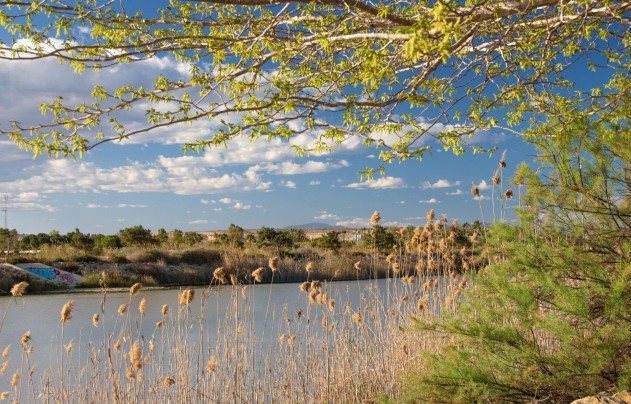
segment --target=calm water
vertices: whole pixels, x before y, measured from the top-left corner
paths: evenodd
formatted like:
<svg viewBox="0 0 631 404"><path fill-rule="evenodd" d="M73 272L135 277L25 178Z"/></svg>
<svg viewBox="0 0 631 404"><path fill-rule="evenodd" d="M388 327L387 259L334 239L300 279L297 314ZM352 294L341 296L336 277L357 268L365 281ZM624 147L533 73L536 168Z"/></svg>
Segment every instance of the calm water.
<svg viewBox="0 0 631 404"><path fill-rule="evenodd" d="M5 375L0 378L0 389L7 390L13 372L22 360L21 337L27 331L31 332L31 343L35 351L29 356L30 366L35 365L38 373L58 368L61 354L62 331L60 313L62 306L70 300L75 301L72 319L63 326L63 344L73 343L72 357L78 363L85 363L88 340L97 345L104 341L103 329L116 333L125 317L131 319L126 328L148 340L156 332L155 323L162 319L161 309L166 303L170 308L170 317L178 316L178 290L143 291L131 298L130 317L120 316L117 312L120 305L130 303L130 293L76 293L41 295L29 295L12 300L8 297L0 298L0 316L5 316L0 335L0 351L11 343L10 362ZM297 284L251 285L247 288L248 310L260 346L274 346L268 342L275 341L282 331L286 317L295 317L296 310L303 310L305 317L309 314L307 294L300 291ZM212 344L225 325L226 312L231 311L234 303L245 304L240 287L235 289L226 286L218 288L195 288L195 299L191 305L190 314L192 319L203 322L206 336ZM323 291L336 300L337 307L341 310L348 305L354 309L362 303L361 296L373 296L386 301L394 289L403 287L399 281L372 280L368 281L335 282L324 285ZM138 304L144 296L146 300L146 309L144 317L138 313ZM99 328L92 327L92 317L97 312L100 316ZM238 299L231 298L236 291Z"/></svg>

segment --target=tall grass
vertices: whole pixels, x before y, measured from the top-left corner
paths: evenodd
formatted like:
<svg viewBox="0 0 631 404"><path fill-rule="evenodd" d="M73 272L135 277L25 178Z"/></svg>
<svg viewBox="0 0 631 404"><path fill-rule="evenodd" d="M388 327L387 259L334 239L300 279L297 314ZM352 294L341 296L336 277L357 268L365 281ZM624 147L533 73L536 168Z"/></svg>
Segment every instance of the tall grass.
<svg viewBox="0 0 631 404"><path fill-rule="evenodd" d="M454 228L447 226L445 219L434 220L433 213L425 225L403 236L401 246L385 260L387 298L381 295L377 281L369 275L377 273L376 252L369 260L338 259L336 268L328 267L333 260L295 260L289 257L268 259L262 264L258 257L247 262L242 255L225 255L221 267L215 270L208 287L179 291L178 307L161 307L160 318L150 336L140 332L152 298L137 285L132 286L128 301L114 313L106 311L107 289L102 290L101 312L95 313L90 323L82 325L82 339L68 341L64 329L71 321L72 305L63 307L57 338L59 345L56 363L49 369L30 370L28 349L38 348L31 341L24 344L23 364L9 369L1 378L16 374L14 390L1 393L9 399L20 400L27 391L30 399L49 402L367 402L383 396L401 398L406 369L418 362L421 354L445 342L441 339L409 331L413 318L432 319L455 301L466 285L466 276L461 269L476 266L470 251L454 250ZM290 281L295 279L287 274L293 268L305 276L299 301L285 303L284 307L270 306L274 285L258 286L255 279ZM261 287L269 288L266 315L270 317L261 328L254 293ZM350 291L337 289L329 281L340 278L356 280L361 297L358 304L350 299ZM221 312L217 287L230 289L230 309ZM254 274L242 268L258 268ZM215 317L217 322L206 322L209 317Z"/></svg>

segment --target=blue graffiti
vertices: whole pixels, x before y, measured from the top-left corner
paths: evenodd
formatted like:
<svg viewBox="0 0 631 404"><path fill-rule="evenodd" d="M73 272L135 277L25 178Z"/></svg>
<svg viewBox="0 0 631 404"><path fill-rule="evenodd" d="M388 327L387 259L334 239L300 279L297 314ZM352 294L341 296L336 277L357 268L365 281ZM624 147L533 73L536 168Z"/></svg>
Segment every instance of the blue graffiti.
<svg viewBox="0 0 631 404"><path fill-rule="evenodd" d="M67 273L63 274L57 269L46 267L40 267L42 268L34 267L23 268L28 272L48 280L56 280L58 277L63 281L70 283L74 283L74 278L72 274Z"/></svg>

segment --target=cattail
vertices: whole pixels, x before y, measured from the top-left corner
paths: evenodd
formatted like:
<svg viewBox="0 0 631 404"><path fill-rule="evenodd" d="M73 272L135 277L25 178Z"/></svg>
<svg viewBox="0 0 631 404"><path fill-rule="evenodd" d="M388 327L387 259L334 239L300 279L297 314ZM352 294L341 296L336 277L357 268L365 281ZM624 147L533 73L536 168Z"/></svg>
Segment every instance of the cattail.
<svg viewBox="0 0 631 404"><path fill-rule="evenodd" d="M142 354L138 341L134 341L131 348L129 353L131 365L133 366L134 370L138 370L142 368Z"/></svg>
<svg viewBox="0 0 631 404"><path fill-rule="evenodd" d="M139 283L135 283L135 284L131 286L130 291L130 295L132 295L132 296L137 294L141 291L142 285Z"/></svg>
<svg viewBox="0 0 631 404"><path fill-rule="evenodd" d="M167 388L170 387L175 384L175 380L171 377L163 376L161 379L163 386Z"/></svg>
<svg viewBox="0 0 631 404"><path fill-rule="evenodd" d="M426 218L428 222L431 222L435 217L435 213L433 209L432 209L427 212L426 213Z"/></svg>
<svg viewBox="0 0 631 404"><path fill-rule="evenodd" d="M69 301L62 307L61 314L61 319L62 323L66 323L67 322L72 318L72 311L74 306L74 302L73 301Z"/></svg>
<svg viewBox="0 0 631 404"><path fill-rule="evenodd" d="M26 289L29 285L27 282L23 281L13 286L10 291L11 295L14 297L22 296Z"/></svg>
<svg viewBox="0 0 631 404"><path fill-rule="evenodd" d="M92 317L92 323L94 327L98 327L99 321L99 315L98 313L94 313Z"/></svg>
<svg viewBox="0 0 631 404"><path fill-rule="evenodd" d="M263 277L265 269L264 267L260 267L258 268L252 272L252 275L255 280L255 282L262 282Z"/></svg>
<svg viewBox="0 0 631 404"><path fill-rule="evenodd" d="M356 323L357 324L361 324L362 322L362 318L360 314L356 312L352 314L352 321Z"/></svg>
<svg viewBox="0 0 631 404"><path fill-rule="evenodd" d="M223 284L227 283L225 270L224 269L223 267L219 267L215 269L213 273L213 278L219 281Z"/></svg>
<svg viewBox="0 0 631 404"><path fill-rule="evenodd" d="M311 282L304 282L299 285L299 289L304 292L308 292L311 287Z"/></svg>
<svg viewBox="0 0 631 404"><path fill-rule="evenodd" d="M505 191L505 199L509 200L512 199L513 195L513 193L512 189L509 189Z"/></svg>
<svg viewBox="0 0 631 404"><path fill-rule="evenodd" d="M121 304L118 309L118 314L120 315L124 315L126 313L128 308L128 304Z"/></svg>
<svg viewBox="0 0 631 404"><path fill-rule="evenodd" d="M370 221L372 225L377 225L381 219L381 216L379 212L377 211L375 211L372 215L370 219Z"/></svg>
<svg viewBox="0 0 631 404"><path fill-rule="evenodd" d="M308 262L305 268L307 273L309 273L313 271L313 264L312 262Z"/></svg>
<svg viewBox="0 0 631 404"><path fill-rule="evenodd" d="M269 259L268 264L270 268L273 272L277 271L279 269L278 266L280 260L279 257L274 257Z"/></svg>
<svg viewBox="0 0 631 404"><path fill-rule="evenodd" d="M11 344L10 344L6 346L2 353L2 357L5 358L7 357L10 351Z"/></svg>
<svg viewBox="0 0 631 404"><path fill-rule="evenodd" d="M358 261L354 263L354 268L355 270L360 271L361 269L361 261Z"/></svg>
<svg viewBox="0 0 631 404"><path fill-rule="evenodd" d="M16 371L13 375L11 380L11 384L14 388L19 382L20 374Z"/></svg>
<svg viewBox="0 0 631 404"><path fill-rule="evenodd" d="M212 373L216 371L216 358L213 356L211 356L208 360L206 367L207 371L210 373Z"/></svg>
<svg viewBox="0 0 631 404"><path fill-rule="evenodd" d="M185 289L179 296L179 304L182 305L189 305L192 301L194 297L194 290L192 289Z"/></svg>
<svg viewBox="0 0 631 404"><path fill-rule="evenodd" d="M169 311L169 307L168 304L164 304L162 307L161 311L162 315L162 316L166 316L167 315Z"/></svg>
<svg viewBox="0 0 631 404"><path fill-rule="evenodd" d="M471 193L473 197L473 198L478 199L480 198L480 192L478 186L474 184L471 188Z"/></svg>
<svg viewBox="0 0 631 404"><path fill-rule="evenodd" d="M146 300L144 297L140 302L138 308L140 314L144 315L146 307Z"/></svg>

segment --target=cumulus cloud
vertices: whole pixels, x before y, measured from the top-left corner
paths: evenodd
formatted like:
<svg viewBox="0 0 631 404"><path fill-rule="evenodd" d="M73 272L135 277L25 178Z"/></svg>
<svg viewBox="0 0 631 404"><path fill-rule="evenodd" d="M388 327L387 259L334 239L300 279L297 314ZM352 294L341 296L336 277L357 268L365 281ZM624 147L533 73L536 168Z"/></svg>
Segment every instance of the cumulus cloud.
<svg viewBox="0 0 631 404"><path fill-rule="evenodd" d="M219 202L223 204L232 205L231 208L239 210L246 210L251 209L251 204L230 198L225 197L220 199L219 198ZM215 211L221 211L220 207L219 210L213 209Z"/></svg>
<svg viewBox="0 0 631 404"><path fill-rule="evenodd" d="M280 184L282 186L291 189L295 189L296 187L296 183L290 180L286 181L281 181Z"/></svg>
<svg viewBox="0 0 631 404"><path fill-rule="evenodd" d="M428 181L424 181L422 184L422 189L426 189L447 188L461 185L461 181L459 181L451 182L445 179L440 179L433 183L432 183Z"/></svg>
<svg viewBox="0 0 631 404"><path fill-rule="evenodd" d="M387 176L389 177L383 177L376 179L372 179L361 182L352 183L344 187L354 189L395 189L406 188L407 186L405 182L402 178Z"/></svg>
<svg viewBox="0 0 631 404"><path fill-rule="evenodd" d="M477 185L479 190L487 190L491 188L491 185L489 184L484 180L483 180Z"/></svg>
<svg viewBox="0 0 631 404"><path fill-rule="evenodd" d="M321 183L321 181L319 180L311 180L309 183L310 186L320 185Z"/></svg>
<svg viewBox="0 0 631 404"><path fill-rule="evenodd" d="M420 200L419 203L424 204L437 204L441 202L436 199L437 198L431 198L427 200Z"/></svg>
<svg viewBox="0 0 631 404"><path fill-rule="evenodd" d="M340 226L352 228L363 228L372 227L372 225L370 221L370 218L352 218L354 219L345 220L341 220L336 222L335 225Z"/></svg>
<svg viewBox="0 0 631 404"><path fill-rule="evenodd" d="M318 215L314 216L314 219L323 220L338 220L339 218L339 216L335 214L329 213L325 211L323 211Z"/></svg>
<svg viewBox="0 0 631 404"><path fill-rule="evenodd" d="M292 175L316 173L320 173L329 171L350 166L349 162L345 160L342 160L336 163L331 162L311 161L301 164L290 161L285 161L281 163L274 164L272 163L256 166L259 169L268 173L278 175Z"/></svg>
<svg viewBox="0 0 631 404"><path fill-rule="evenodd" d="M447 195L451 196L464 194L464 192L460 189L458 189L452 192L446 192L446 196Z"/></svg>

